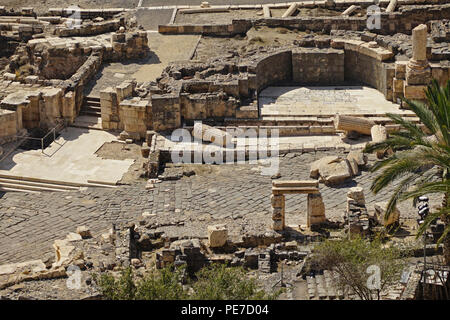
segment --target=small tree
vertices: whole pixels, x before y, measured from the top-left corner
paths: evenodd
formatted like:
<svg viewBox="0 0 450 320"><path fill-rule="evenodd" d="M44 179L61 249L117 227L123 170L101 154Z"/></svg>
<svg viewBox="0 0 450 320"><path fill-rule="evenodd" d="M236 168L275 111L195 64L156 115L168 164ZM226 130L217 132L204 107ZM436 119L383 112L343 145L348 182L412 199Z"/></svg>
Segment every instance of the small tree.
<svg viewBox="0 0 450 320"><path fill-rule="evenodd" d="M373 300L376 293L376 299L380 299L380 293L388 287L400 279L401 272L405 266L405 262L399 249L394 247L384 248L380 240L369 241L361 238L345 239L338 241L327 240L318 245L315 249L312 262L322 269L332 270L338 274L335 282L336 288L346 292L351 288L362 300ZM379 269L379 286L375 289L368 285L371 279L369 277L375 273Z"/></svg>

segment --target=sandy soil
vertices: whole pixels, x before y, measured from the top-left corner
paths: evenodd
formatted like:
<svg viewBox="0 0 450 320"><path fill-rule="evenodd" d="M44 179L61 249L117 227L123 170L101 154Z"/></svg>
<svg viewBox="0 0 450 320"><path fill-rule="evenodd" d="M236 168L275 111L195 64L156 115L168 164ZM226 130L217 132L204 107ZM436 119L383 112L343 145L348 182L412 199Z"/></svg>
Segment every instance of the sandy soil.
<svg viewBox="0 0 450 320"><path fill-rule="evenodd" d="M64 0L43 0L39 1L29 0L0 0L0 6L4 6L8 9L12 8L16 10L22 7L34 7L34 11L38 14L42 14L47 13L49 8L63 8L67 7L71 5L77 5L81 8L89 9L98 8L135 8L140 0L78 0L69 2Z"/></svg>
<svg viewBox="0 0 450 320"><path fill-rule="evenodd" d="M231 10L227 12L205 13L185 14L178 12L174 23L199 23L222 24L229 24L233 19L256 18L263 18L262 10L245 9L247 10ZM296 16L308 16L312 17L325 16L336 16L341 14L342 10L331 10L323 8L302 8L297 11ZM271 9L272 17L281 17L287 9ZM356 14L364 12L361 10L356 12Z"/></svg>
<svg viewBox="0 0 450 320"><path fill-rule="evenodd" d="M103 144L101 148L95 153L98 157L105 159L116 160L135 159L135 161L130 167L128 171L124 174L122 178L119 182L119 184L129 184L135 182L139 180L144 180L140 176L144 174L144 170L142 169L145 159L141 155L141 146L137 144L126 144L118 142L112 142Z"/></svg>
<svg viewBox="0 0 450 320"><path fill-rule="evenodd" d="M276 46L281 47L292 44L298 37L305 34L304 32L293 31L285 28L278 28L258 27L250 29L247 33L246 37L236 36L233 38L225 38L203 37L202 38L197 49L194 59L199 60L206 60L209 58L220 56L228 52L237 52L241 57L245 57L247 52L263 47Z"/></svg>

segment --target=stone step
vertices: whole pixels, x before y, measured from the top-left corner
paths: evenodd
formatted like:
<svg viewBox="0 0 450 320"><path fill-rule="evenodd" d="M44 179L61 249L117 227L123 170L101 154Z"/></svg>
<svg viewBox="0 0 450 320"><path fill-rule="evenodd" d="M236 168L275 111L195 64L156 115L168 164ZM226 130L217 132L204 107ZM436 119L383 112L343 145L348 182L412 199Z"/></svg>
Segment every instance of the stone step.
<svg viewBox="0 0 450 320"><path fill-rule="evenodd" d="M62 191L79 190L79 187L63 185L52 183L33 182L33 181L20 180L7 178L0 178L0 186L3 185L10 185L25 186L48 188L61 190Z"/></svg>
<svg viewBox="0 0 450 320"><path fill-rule="evenodd" d="M101 112L101 107L99 106L87 104L84 104L81 109L83 111L90 111Z"/></svg>
<svg viewBox="0 0 450 320"><path fill-rule="evenodd" d="M100 103L100 98L95 96L86 96L88 97L84 97L84 101L87 102Z"/></svg>
<svg viewBox="0 0 450 320"><path fill-rule="evenodd" d="M40 194L40 192L39 191L35 191L20 189L15 188L5 187L0 186L0 191L7 192L20 192L29 193Z"/></svg>
<svg viewBox="0 0 450 320"><path fill-rule="evenodd" d="M3 188L10 188L18 190L31 191L36 191L40 192L41 191L55 192L70 191L51 187L37 186L32 186L19 183L10 183L0 182L0 187ZM74 190L69 190L72 191Z"/></svg>
<svg viewBox="0 0 450 320"><path fill-rule="evenodd" d="M322 300L326 299L328 296L325 283L324 276L322 275L316 275L315 277L317 288L317 296Z"/></svg>
<svg viewBox="0 0 450 320"><path fill-rule="evenodd" d="M315 277L307 276L306 278L307 282L308 292L308 296L311 301L312 298L313 300L316 295L316 282L314 278Z"/></svg>
<svg viewBox="0 0 450 320"><path fill-rule="evenodd" d="M87 111L81 110L80 113L80 115L82 115L96 117L101 117L101 113L99 112L91 111Z"/></svg>
<svg viewBox="0 0 450 320"><path fill-rule="evenodd" d="M0 185L10 184L14 184L14 186L5 186L6 188L23 189L25 188L18 188L18 186L24 186L26 182L26 184L31 187L34 186L29 183L36 183L33 185L37 187L40 186L44 187L47 189L54 189L51 191L65 191L76 190L80 187L105 187L114 188L118 186L109 185L106 183L94 182L90 182L90 180L86 183L73 182L65 181L59 181L30 177L17 176L6 174L0 174L0 179L7 180L9 182L0 182ZM63 188L70 188L68 189L61 189Z"/></svg>

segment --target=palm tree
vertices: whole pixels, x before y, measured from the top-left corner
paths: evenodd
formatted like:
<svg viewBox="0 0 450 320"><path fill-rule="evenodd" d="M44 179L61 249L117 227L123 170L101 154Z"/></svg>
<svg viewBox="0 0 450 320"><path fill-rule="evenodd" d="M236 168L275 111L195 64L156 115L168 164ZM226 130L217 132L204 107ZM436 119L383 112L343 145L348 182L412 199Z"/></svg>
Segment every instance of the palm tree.
<svg viewBox="0 0 450 320"><path fill-rule="evenodd" d="M422 235L432 222L440 217L445 225L444 232L437 243L444 243L444 258L447 264L450 265L450 205L448 201L450 185L450 79L445 87L440 87L437 81L433 80L425 91L427 99L426 104L405 99L410 109L416 114L423 126L422 128L411 122L404 120L400 115L388 114L386 115L396 123L400 125L400 130L390 134L389 138L382 142L376 143L369 143L365 148L364 152L383 151L388 151L389 156L375 163L371 170L372 172L381 171L372 184L371 189L375 194L393 182L400 180L394 191L386 209L386 219L393 211L397 202L413 198L415 203L419 196L431 194L443 194L443 199L441 209L428 215L418 232L418 236Z"/></svg>

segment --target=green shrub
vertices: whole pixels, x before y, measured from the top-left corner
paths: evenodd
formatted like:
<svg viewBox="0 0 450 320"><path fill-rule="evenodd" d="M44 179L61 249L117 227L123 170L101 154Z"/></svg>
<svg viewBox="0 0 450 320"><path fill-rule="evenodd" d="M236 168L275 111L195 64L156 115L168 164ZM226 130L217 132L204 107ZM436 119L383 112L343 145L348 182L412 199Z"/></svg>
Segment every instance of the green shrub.
<svg viewBox="0 0 450 320"><path fill-rule="evenodd" d="M111 274L103 274L94 278L104 298L110 300L184 300L188 299L211 300L239 300L262 299L276 299L282 291L279 291L269 294L259 288L255 279L250 279L247 275L243 268L227 267L224 265L217 264L209 267L205 267L196 274L196 279L189 280L189 285L183 286L181 280L185 269L169 267L159 270L153 270L139 278L134 275L131 268L124 269L121 274L117 279Z"/></svg>
<svg viewBox="0 0 450 320"><path fill-rule="evenodd" d="M197 281L193 283L194 294L192 296L193 299L202 300L259 300L274 299L279 296L280 292L269 294L263 290L259 289L255 279L250 279L246 274L244 269L240 267L229 268L222 264L213 264L212 266L204 268L197 273Z"/></svg>

